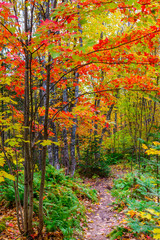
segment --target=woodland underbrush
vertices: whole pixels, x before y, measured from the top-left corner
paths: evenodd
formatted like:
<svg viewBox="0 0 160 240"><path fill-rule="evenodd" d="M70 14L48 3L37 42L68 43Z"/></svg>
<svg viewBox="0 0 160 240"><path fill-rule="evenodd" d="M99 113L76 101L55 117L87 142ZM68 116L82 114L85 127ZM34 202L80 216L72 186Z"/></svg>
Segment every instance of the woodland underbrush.
<svg viewBox="0 0 160 240"><path fill-rule="evenodd" d="M57 170L51 166L46 167L45 184L45 188L43 201L44 217L44 221L46 230L49 236L56 231L58 231L64 240L69 240L74 239L73 234L81 232L81 228L84 223L85 225L85 208L83 204L83 199L88 199L92 201L97 201L97 194L95 190L91 190L90 188L83 184L81 179L76 178L72 178L65 175L63 170ZM15 194L13 185L13 181L9 180L5 180L0 186L0 201L5 203L6 207L10 208L14 207L15 203ZM34 211L35 219L38 213L39 185L40 187L40 173L36 172L34 175ZM19 189L20 199L23 203L24 187L23 179L24 179L23 173L19 173ZM5 229L5 223L4 218L0 225L0 233ZM38 222L35 220L34 225L35 233L37 228Z"/></svg>
<svg viewBox="0 0 160 240"><path fill-rule="evenodd" d="M79 168L78 170L80 174L85 176L88 177L94 177L94 178L98 177L102 178L107 177L109 177L111 173L111 165L113 165L119 163L123 160L124 155L120 153L107 153L101 150L100 146L98 142L99 141L90 141L90 142L88 145L84 150L79 163Z"/></svg>
<svg viewBox="0 0 160 240"><path fill-rule="evenodd" d="M159 186L160 182L158 178L157 178L152 174L148 172L140 175L139 172L136 171L131 173L126 174L123 178L119 178L114 181L114 186L111 192L113 197L115 197L115 202L113 202L114 208L116 210L119 212L123 211L126 215L125 220L109 234L111 240L117 239L121 239L123 235L126 236L131 234L137 239L160 239L160 209L159 198L160 190Z"/></svg>

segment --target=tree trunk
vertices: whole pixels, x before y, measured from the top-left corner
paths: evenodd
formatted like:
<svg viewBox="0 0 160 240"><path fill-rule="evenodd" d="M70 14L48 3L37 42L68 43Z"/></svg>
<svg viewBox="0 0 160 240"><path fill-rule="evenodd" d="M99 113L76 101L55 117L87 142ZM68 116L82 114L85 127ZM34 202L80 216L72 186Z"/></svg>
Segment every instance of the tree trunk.
<svg viewBox="0 0 160 240"><path fill-rule="evenodd" d="M80 135L76 134L76 143L77 157L77 162L79 162L81 157L80 152L79 144L80 146L79 136Z"/></svg>
<svg viewBox="0 0 160 240"><path fill-rule="evenodd" d="M45 144L42 148L42 162L41 179L40 189L39 198L39 227L38 232L40 237L42 235L43 223L43 201L44 185L45 181L46 163L46 159L47 147ZM46 66L47 75L46 84L46 90L45 107L44 125L44 140L47 140L48 138L48 124L49 106L49 95L50 77L50 72L51 68L50 64L51 60L51 56L52 55L48 54L48 62ZM50 18L49 14L50 4L50 0L48 0L46 3L46 19L48 19ZM50 33L51 32L47 33L50 34Z"/></svg>
<svg viewBox="0 0 160 240"><path fill-rule="evenodd" d="M76 143L76 135L77 123L77 119L76 116L74 120L72 120L76 123L72 126L71 133L71 141L70 148L71 164L71 176L74 176L76 165L75 149ZM75 107L77 102L77 98L79 94L79 88L78 84L79 82L78 77L79 77L78 73L75 73L75 77L76 79L75 83L77 84L75 87L75 99L76 99L75 103L73 107Z"/></svg>
<svg viewBox="0 0 160 240"><path fill-rule="evenodd" d="M45 144L42 149L42 162L41 179L40 191L39 198L39 235L43 234L42 233L43 225L43 195L44 189L45 177L46 161L46 157L47 147ZM46 68L47 72L46 89L46 93L45 110L44 127L44 140L47 140L48 138L48 122L49 104L49 93L50 75L50 65L51 57L49 53L48 58L48 64ZM49 0L48 2L48 8L49 6Z"/></svg>
<svg viewBox="0 0 160 240"><path fill-rule="evenodd" d="M25 85L24 104L24 128L25 126L24 133L24 205L23 203L24 211L24 231L25 235L26 235L30 234L31 228L31 223L30 226L30 230L28 225L29 221L28 204L28 194L29 180L30 174L29 170L30 170L29 166L30 162L29 145L29 109L30 111L29 106L29 53L26 47L25 50ZM28 16L27 1L25 0L24 20L25 28L25 32L28 32L28 26L27 24L28 20ZM28 38L25 42L26 46L28 46Z"/></svg>
<svg viewBox="0 0 160 240"><path fill-rule="evenodd" d="M59 146L55 144L52 145L53 151L53 155L54 163L53 164L56 169L60 169L59 158ZM52 127L54 135L53 140L53 141L58 143L58 141L56 127L55 123L53 123L53 129Z"/></svg>
<svg viewBox="0 0 160 240"><path fill-rule="evenodd" d="M49 164L50 164L56 168L56 169L60 169L59 158L59 149L58 145L57 145L53 143L53 144L48 146L48 152ZM58 143L56 128L56 126L54 122L52 123L51 124L51 128L54 134L54 137L51 138L52 141L56 143L56 142Z"/></svg>
<svg viewBox="0 0 160 240"><path fill-rule="evenodd" d="M97 161L98 160L100 156L100 151L99 153L100 148L98 144L98 125L97 120L95 120L94 127L95 131L94 129L94 142L97 149L95 149L95 153L94 156L95 154L94 158L95 156L95 161ZM100 105L100 99L96 99L95 102L96 115L98 115L98 111L97 111Z"/></svg>
<svg viewBox="0 0 160 240"><path fill-rule="evenodd" d="M65 174L68 175L69 173L69 159L68 146L67 131L68 130L64 127L62 132L64 145L63 148L63 157L62 162L65 168ZM65 102L65 105L68 101L67 94L67 87L63 92L63 102ZM67 112L67 107L66 108L65 106L64 111Z"/></svg>
<svg viewBox="0 0 160 240"><path fill-rule="evenodd" d="M53 151L52 147L53 149L52 145L48 145L48 154L49 164L53 166L53 154L52 149Z"/></svg>

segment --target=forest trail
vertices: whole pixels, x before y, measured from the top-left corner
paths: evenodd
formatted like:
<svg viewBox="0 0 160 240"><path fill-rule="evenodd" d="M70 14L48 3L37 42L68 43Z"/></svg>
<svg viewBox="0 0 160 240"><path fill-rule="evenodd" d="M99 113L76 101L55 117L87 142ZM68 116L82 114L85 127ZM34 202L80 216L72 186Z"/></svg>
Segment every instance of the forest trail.
<svg viewBox="0 0 160 240"><path fill-rule="evenodd" d="M114 201L114 199L111 195L110 191L113 185L113 179L114 179L121 176L126 172L120 169L114 168L112 172L112 176L109 178L97 179L90 182L92 188L96 189L98 193L99 197L99 199L98 203L87 206L88 210L86 214L88 223L84 233L83 239L86 240L107 240L107 234L109 234L112 230L114 226L118 226L124 217L124 213L119 213L113 209L114 206L110 204Z"/></svg>

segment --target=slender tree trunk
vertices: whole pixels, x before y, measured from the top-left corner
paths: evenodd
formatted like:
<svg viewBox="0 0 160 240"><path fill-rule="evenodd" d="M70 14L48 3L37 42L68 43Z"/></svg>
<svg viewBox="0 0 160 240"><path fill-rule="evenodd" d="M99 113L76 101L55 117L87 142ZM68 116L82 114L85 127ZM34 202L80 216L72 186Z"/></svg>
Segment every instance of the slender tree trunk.
<svg viewBox="0 0 160 240"><path fill-rule="evenodd" d="M2 147L4 147L4 137L3 124L2 126L1 137ZM2 107L1 108L2 113L2 117L4 117L4 103L2 99L1 104ZM3 88L2 86L1 90L2 98L3 96Z"/></svg>
<svg viewBox="0 0 160 240"><path fill-rule="evenodd" d="M75 150L76 142L76 134L77 124L77 120L76 116L74 120L72 120L76 123L72 126L71 133L71 141L70 148L71 164L71 176L73 176L75 172L76 164ZM75 84L76 82L75 91L75 97L76 99L78 97L79 93L79 88L78 84L79 82L78 77L79 77L78 73L75 73L75 77L76 79ZM76 100L74 106L75 108L77 101L77 99Z"/></svg>
<svg viewBox="0 0 160 240"><path fill-rule="evenodd" d="M63 157L62 162L65 168L65 172L67 176L69 173L69 160L68 145L67 131L68 130L64 127L62 132L64 145L63 148ZM68 102L67 91L67 86L66 88L63 92L63 102L67 103ZM64 111L67 112L67 107L66 108L65 106Z"/></svg>
<svg viewBox="0 0 160 240"><path fill-rule="evenodd" d="M65 174L68 175L69 173L69 161L68 146L67 132L66 128L63 128L62 135L63 133L63 140L64 144L63 151L63 158L62 162L65 168Z"/></svg>
<svg viewBox="0 0 160 240"><path fill-rule="evenodd" d="M116 152L116 139L117 125L117 109L115 109L115 114L114 119L115 117L114 121L115 119L115 125L113 129L114 139L114 143L113 152Z"/></svg>
<svg viewBox="0 0 160 240"><path fill-rule="evenodd" d="M56 169L60 169L59 158L59 149L58 145L57 145L53 143L53 144L48 146L48 152L49 164L50 164L56 168ZM58 143L57 135L56 126L54 122L52 123L51 124L51 128L54 134L54 137L52 137L52 141L56 143L56 142Z"/></svg>
<svg viewBox="0 0 160 240"><path fill-rule="evenodd" d="M53 166L53 151L52 153L53 148L52 145L48 145L48 154L49 164Z"/></svg>
<svg viewBox="0 0 160 240"><path fill-rule="evenodd" d="M30 40L28 40L29 36L25 41L25 46L24 50L25 56L25 86L24 107L24 127L25 125L24 134L24 186L25 184L24 193L24 231L26 235L30 235L32 232L33 207L33 173L34 169L33 154L32 144L33 136L33 131L32 133L33 125L33 98L32 93L33 95L32 84L32 68L31 70L32 62L32 56L27 48L28 47L31 40L32 30L33 13L33 9L34 7L32 5L31 12L31 25L29 30L28 23L28 5L27 7L28 2L25 0L24 17L24 24L25 24L24 28L26 33L30 32Z"/></svg>
<svg viewBox="0 0 160 240"><path fill-rule="evenodd" d="M79 136L80 135L76 134L76 144L77 158L77 162L79 163L81 157L80 152L80 146L79 148L80 145Z"/></svg>
<svg viewBox="0 0 160 240"><path fill-rule="evenodd" d="M29 219L28 217L29 222L28 224L29 232L32 232L32 228L33 210L33 181L34 163L34 153L32 147L32 141L34 136L33 135L33 101L32 78L32 68L31 70L32 62L32 56L30 56L29 72L30 72L29 76L29 80L30 96L30 106L31 104L30 111L30 136L29 143L30 141L29 152L30 156L29 161L29 195L29 211L28 209Z"/></svg>
<svg viewBox="0 0 160 240"><path fill-rule="evenodd" d="M71 140L70 149L71 165L71 175L73 178L75 171L76 163L75 152L76 136L76 129L77 127L75 123L72 127L71 132Z"/></svg>
<svg viewBox="0 0 160 240"><path fill-rule="evenodd" d="M159 156L158 155L156 156L157 160L157 165L156 169L157 181L157 196L158 194L157 199L158 204L160 201L160 197L159 193L160 189L159 180L160 182L159 169Z"/></svg>
<svg viewBox="0 0 160 240"><path fill-rule="evenodd" d="M96 148L98 148L94 150L96 150L94 156L95 154L94 158L95 156L95 161L97 161L99 159L100 155L99 151L98 150L100 149L98 145L98 124L97 119L94 124L94 130L95 128L94 133L94 141L96 145ZM100 99L96 99L95 102L96 115L98 116L98 109L100 105Z"/></svg>
<svg viewBox="0 0 160 240"><path fill-rule="evenodd" d="M76 131L78 122L76 117L76 119L74 119L75 124L72 126L71 133L71 141L70 148L71 164L71 176L73 176L75 172L76 164L76 162L75 149L77 145L77 150L78 160L79 162L80 156L79 145L78 134L76 140ZM75 84L76 82L75 91L75 98L77 98L75 102L74 107L76 106L78 98L79 92L79 85L78 87L79 79L79 75L76 71L75 73ZM82 27L80 23L80 19L81 19L79 12L78 13L79 17L78 18L78 25L79 31L82 35ZM82 39L80 36L79 40L81 48L83 45ZM77 8L80 9L80 5L78 3Z"/></svg>
<svg viewBox="0 0 160 240"><path fill-rule="evenodd" d="M30 160L29 149L29 108L29 53L26 47L25 50L25 86L24 105L24 128L25 126L24 133L24 205L23 203L24 210L24 231L26 235L28 235L30 230L28 226L29 219L28 212L28 196L29 178L29 164ZM24 20L25 26L25 32L28 32L28 26L27 24L28 20L28 16L27 1L25 0ZM25 42L26 46L28 46L28 38Z"/></svg>
<svg viewBox="0 0 160 240"><path fill-rule="evenodd" d="M45 144L42 148L42 162L41 179L40 189L39 198L39 227L38 232L40 236L42 235L43 223L43 197L45 180L46 164L46 159L47 147ZM52 55L48 54L48 62L46 66L47 75L46 84L46 90L45 107L44 125L44 140L47 140L48 138L48 123L49 105L49 95L50 77L50 71L51 67L50 64L51 60L51 56ZM46 18L49 19L50 0L48 0L46 3Z"/></svg>
<svg viewBox="0 0 160 240"><path fill-rule="evenodd" d="M39 95L40 99L40 107L46 106L46 95L43 90L40 89ZM39 169L42 170L42 157L43 159L42 155L41 144L39 144L39 159L38 157L39 163ZM47 82L42 79L41 78L40 85L41 86L46 90L47 86L46 87ZM42 56L42 65L45 69L45 65L47 65L47 60L46 62L45 56ZM39 123L41 125L43 125L45 117L44 116L40 116ZM43 141L43 137L42 133L40 133L39 138L39 139ZM45 16L45 17L50 16L47 14L49 14L48 12ZM44 71L41 71L42 76L44 73ZM40 14L40 19L43 19L41 15ZM44 100L41 100L42 99Z"/></svg>
<svg viewBox="0 0 160 240"><path fill-rule="evenodd" d="M53 143L53 144L48 146L48 153L49 163L57 169L60 169L59 158L59 149L58 145L57 145ZM57 135L56 126L54 122L50 122L51 128L54 134L54 135L55 136L50 139L54 142L57 142L58 143ZM56 104L55 96L56 98L56 91L54 87L52 87L51 92L53 95L53 99L51 99L51 103L53 106L55 102ZM51 0L51 6L52 10L56 8L57 4L57 0ZM56 33L59 34L59 32Z"/></svg>
<svg viewBox="0 0 160 240"><path fill-rule="evenodd" d="M100 146L102 144L104 135L106 132L107 130L109 135L112 133L110 133L110 129L106 127L105 126L102 130L101 136L99 142ZM111 114L114 107L114 105L113 103L110 107L106 117L106 119L108 122L111 118Z"/></svg>
<svg viewBox="0 0 160 240"><path fill-rule="evenodd" d="M43 195L44 189L45 177L46 161L46 157L47 147L45 144L42 149L42 162L41 179L40 191L39 198L39 235L43 234L42 233L43 225ZM50 65L51 57L49 53L48 58L48 64L46 68L47 72L46 89L46 93L45 110L44 127L44 140L47 140L48 138L48 121L49 103L49 93L50 75ZM49 6L49 2L48 0L48 4Z"/></svg>
<svg viewBox="0 0 160 240"><path fill-rule="evenodd" d="M54 161L54 165L56 169L60 169L59 156L59 146L55 144L53 144L53 153ZM53 123L53 129L54 137L54 141L58 143L57 133L56 126L56 125L57 124Z"/></svg>

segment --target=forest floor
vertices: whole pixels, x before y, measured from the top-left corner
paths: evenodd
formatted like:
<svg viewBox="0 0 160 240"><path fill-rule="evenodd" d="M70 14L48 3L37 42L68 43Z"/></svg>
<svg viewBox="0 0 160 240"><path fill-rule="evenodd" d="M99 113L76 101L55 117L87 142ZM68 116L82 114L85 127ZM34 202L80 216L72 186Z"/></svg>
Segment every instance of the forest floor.
<svg viewBox="0 0 160 240"><path fill-rule="evenodd" d="M120 213L114 210L114 205L111 204L114 202L114 198L111 195L110 191L113 186L113 180L122 176L130 170L126 169L122 169L121 165L117 166L112 166L112 172L110 177L101 179L102 178L89 179L85 179L83 183L89 184L93 188L97 190L98 194L98 203L93 204L89 201L84 201L87 211L86 215L87 217L87 226L84 227L83 235L75 237L78 239L87 240L107 240L107 234L111 232L115 226L118 226L122 221L125 216L124 213ZM20 236L18 229L16 218L16 213L15 208L11 209L1 208L0 211L0 219L5 216L12 216L12 220L6 223L7 227L4 231L0 233L0 240L7 240L16 239L18 240L26 238ZM53 239L63 239L57 236L56 238L54 237ZM48 239L46 235L46 239Z"/></svg>
<svg viewBox="0 0 160 240"><path fill-rule="evenodd" d="M114 227L119 225L123 220L125 216L124 213L120 213L115 210L114 209L114 205L112 205L112 202L114 202L114 198L111 195L110 190L112 189L113 185L113 180L122 176L129 171L127 170L129 169L122 169L122 166L118 165L120 166L113 166L112 169L111 177L101 179L99 178L92 180L91 179L85 180L90 183L91 187L97 190L99 199L98 203L94 204L86 204L86 206L88 210L86 216L87 214L87 222L88 222L87 226L84 230L84 235L82 239L87 240L108 240L107 235L112 231Z"/></svg>

